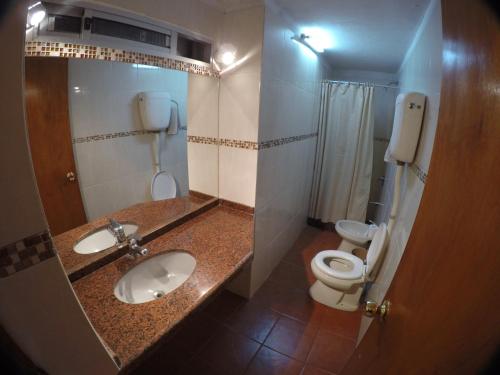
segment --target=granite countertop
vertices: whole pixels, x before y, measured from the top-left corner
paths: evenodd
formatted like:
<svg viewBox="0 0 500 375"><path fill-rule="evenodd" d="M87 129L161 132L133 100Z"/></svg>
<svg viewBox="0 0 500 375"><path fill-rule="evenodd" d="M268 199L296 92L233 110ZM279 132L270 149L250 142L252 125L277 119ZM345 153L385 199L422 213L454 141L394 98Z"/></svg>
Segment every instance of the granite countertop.
<svg viewBox="0 0 500 375"><path fill-rule="evenodd" d="M194 215L198 212L217 204L217 198L203 198L196 196L190 195L171 199L140 203L101 217L83 225L58 235L53 238L55 246L64 268L71 282L124 254L126 250L121 251L115 246L103 251L91 254L79 254L74 251L73 247L77 241L90 232L107 225L110 217L122 223L132 222L138 225L138 233L148 241L153 234L182 219Z"/></svg>
<svg viewBox="0 0 500 375"><path fill-rule="evenodd" d="M243 266L252 257L253 239L253 215L229 208L218 206L205 212L148 243L149 255L132 260L124 256L73 283L74 290L90 320L107 347L118 357L123 368L136 359L200 305ZM114 295L114 286L123 275L135 265L156 255L175 249L185 250L194 256L197 263L194 272L186 282L170 293L159 299L141 304L129 304L119 301Z"/></svg>

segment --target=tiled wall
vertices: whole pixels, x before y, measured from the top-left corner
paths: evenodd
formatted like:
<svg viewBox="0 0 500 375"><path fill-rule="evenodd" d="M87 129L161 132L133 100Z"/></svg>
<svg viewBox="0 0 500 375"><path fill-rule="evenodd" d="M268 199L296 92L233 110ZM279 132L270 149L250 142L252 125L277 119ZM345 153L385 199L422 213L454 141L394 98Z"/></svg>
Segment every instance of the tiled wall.
<svg viewBox="0 0 500 375"><path fill-rule="evenodd" d="M384 260L378 275L369 292L368 297L380 303L388 290L402 256L414 222L423 192L432 151L437 123L439 109L442 67L442 26L440 2L433 0L430 5L418 30L414 41L408 52L399 72L400 92L416 91L423 93L427 96L427 100L422 131L415 161L411 166L406 165L402 179L401 196L399 210ZM394 166L390 166L386 174L387 182L384 187L384 198L388 204L391 198L394 180ZM364 317L362 321L360 333L358 340L362 338L370 323L371 319Z"/></svg>
<svg viewBox="0 0 500 375"><path fill-rule="evenodd" d="M383 183L382 179L385 175L386 164L383 159L388 145L391 134L395 107L395 100L399 90L392 88L386 88L374 86L373 106L374 112L374 137L373 164L369 202L381 202L382 198L382 191ZM386 85L390 82L394 82L398 80L398 74L379 72L355 70L333 70L331 79L338 80L358 82L371 82ZM379 223L385 219L385 223L389 219L384 217L386 207L369 204L367 211L367 219L375 221Z"/></svg>
<svg viewBox="0 0 500 375"><path fill-rule="evenodd" d="M230 43L237 47L237 62L233 69L222 74L220 78L219 117L219 138L226 140L236 140L248 142L257 142L259 129L259 105L261 77L261 56L263 32L264 9L261 5L226 13L223 22L221 43ZM253 207L255 206L255 197L257 166L257 150L251 148L229 147L227 142L219 146L219 197L223 199Z"/></svg>
<svg viewBox="0 0 500 375"><path fill-rule="evenodd" d="M266 6L262 63L262 81L260 89L260 122L258 136L259 144L273 139L292 137L293 141L279 146L260 149L258 153L257 180L255 210L255 245L251 279L251 294L258 288L289 249L306 224L306 220L312 176L316 141L319 82L323 77L323 69L320 60L308 50L291 40L293 28L273 6Z"/></svg>
<svg viewBox="0 0 500 375"><path fill-rule="evenodd" d="M218 186L219 182L218 175L218 129L219 107L219 79L211 77L205 77L193 74L190 74L188 81L188 159L189 189L195 191L218 197Z"/></svg>
<svg viewBox="0 0 500 375"><path fill-rule="evenodd" d="M180 194L185 195L188 189L187 160L186 113L188 82L188 72L117 62L76 59L70 59L68 68L70 120L80 187L88 220L150 199L150 184L153 173L153 161L152 146L155 135L141 131L143 127L138 113L137 94L142 91L164 90L170 92L172 98L179 103L181 129L174 135L160 134L160 140L162 145L161 162L162 169L169 171L176 179ZM101 134L110 134L118 136L99 140Z"/></svg>

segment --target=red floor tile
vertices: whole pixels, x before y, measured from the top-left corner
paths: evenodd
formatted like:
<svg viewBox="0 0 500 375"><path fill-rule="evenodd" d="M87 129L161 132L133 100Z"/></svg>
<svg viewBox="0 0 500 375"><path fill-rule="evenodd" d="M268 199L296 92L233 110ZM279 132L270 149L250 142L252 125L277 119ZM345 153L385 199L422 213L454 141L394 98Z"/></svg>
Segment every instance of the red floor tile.
<svg viewBox="0 0 500 375"><path fill-rule="evenodd" d="M226 290L224 290L211 301L203 311L212 317L220 321L224 321L242 305L246 300L239 296Z"/></svg>
<svg viewBox="0 0 500 375"><path fill-rule="evenodd" d="M320 330L325 330L338 335L355 340L357 340L361 319L361 311L352 312L348 312L325 307L321 317Z"/></svg>
<svg viewBox="0 0 500 375"><path fill-rule="evenodd" d="M295 264L284 261L279 264L274 270L268 280L282 284L286 287L293 289L298 289L307 292L312 284L315 280L311 278L312 273L308 273L308 268L310 268L307 264L304 268L304 266L299 266Z"/></svg>
<svg viewBox="0 0 500 375"><path fill-rule="evenodd" d="M334 375L334 374L325 370L310 366L306 365L308 366L305 366L301 373L301 375Z"/></svg>
<svg viewBox="0 0 500 375"><path fill-rule="evenodd" d="M261 347L261 348L251 363L245 375L299 375L302 369L303 363L272 350L266 347Z"/></svg>
<svg viewBox="0 0 500 375"><path fill-rule="evenodd" d="M219 369L213 368L210 364L199 361L190 361L176 373L176 375L232 375L231 372L223 372ZM170 375L175 374L166 368L162 375ZM148 372L143 375L150 375Z"/></svg>
<svg viewBox="0 0 500 375"><path fill-rule="evenodd" d="M252 299L250 303L256 303L271 309L279 313L304 322L320 322L323 306L312 299L309 295L308 291L304 291L290 288L282 284L267 280L264 284L257 292Z"/></svg>
<svg viewBox="0 0 500 375"><path fill-rule="evenodd" d="M233 332L226 328L224 328L214 336L192 361L200 361L211 366L214 370L235 375L243 373L258 350L260 346L260 344L241 335Z"/></svg>
<svg viewBox="0 0 500 375"><path fill-rule="evenodd" d="M307 363L313 366L335 373L339 373L347 362L354 351L355 347L355 341L341 336L336 335L326 331L319 331L315 339L310 353L307 359Z"/></svg>
<svg viewBox="0 0 500 375"><path fill-rule="evenodd" d="M258 342L263 343L278 319L279 315L270 309L253 303L245 303L229 317L226 323L230 328Z"/></svg>
<svg viewBox="0 0 500 375"><path fill-rule="evenodd" d="M305 361L313 343L316 334L319 326L311 324L305 324L295 320L285 317L281 317L274 327L264 344L264 345L273 349L283 354L301 361Z"/></svg>

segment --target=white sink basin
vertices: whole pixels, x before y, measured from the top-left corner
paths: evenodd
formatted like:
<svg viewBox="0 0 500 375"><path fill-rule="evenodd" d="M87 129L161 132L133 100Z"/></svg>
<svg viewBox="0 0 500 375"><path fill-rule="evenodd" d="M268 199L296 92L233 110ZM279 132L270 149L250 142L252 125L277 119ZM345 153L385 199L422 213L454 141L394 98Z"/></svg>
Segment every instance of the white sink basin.
<svg viewBox="0 0 500 375"><path fill-rule="evenodd" d="M85 236L84 238L77 242L73 248L75 252L82 254L89 254L99 252L107 249L112 247L112 246L116 245L117 241L116 237L107 229L107 226L105 226ZM122 224L124 229L125 234L128 236L136 232L139 226L130 223L128 224Z"/></svg>
<svg viewBox="0 0 500 375"><path fill-rule="evenodd" d="M115 296L122 302L133 304L139 304L155 300L174 290L183 284L194 271L196 264L195 258L186 252L182 251L171 251L155 256L139 264L130 270L119 280L114 289Z"/></svg>

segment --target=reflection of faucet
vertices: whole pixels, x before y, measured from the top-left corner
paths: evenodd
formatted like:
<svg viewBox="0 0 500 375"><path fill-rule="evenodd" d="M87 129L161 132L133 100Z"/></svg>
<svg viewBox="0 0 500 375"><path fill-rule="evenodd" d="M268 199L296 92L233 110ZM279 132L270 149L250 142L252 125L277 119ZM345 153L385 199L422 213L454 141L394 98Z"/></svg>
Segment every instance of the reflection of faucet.
<svg viewBox="0 0 500 375"><path fill-rule="evenodd" d="M127 236L126 235L122 224L112 218L110 218L108 228L110 231L116 238L119 246L124 244L127 240Z"/></svg>
<svg viewBox="0 0 500 375"><path fill-rule="evenodd" d="M142 239L139 235L135 234L129 236L128 240L129 250L129 254L128 252L129 257L135 258L139 256L145 256L149 253L148 249L139 245L139 241L143 240Z"/></svg>

